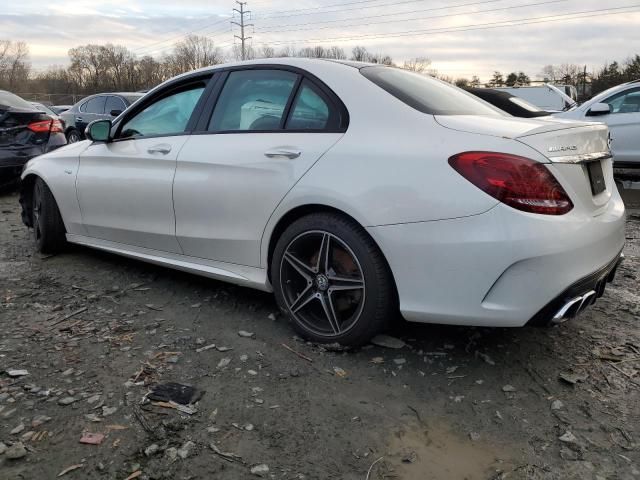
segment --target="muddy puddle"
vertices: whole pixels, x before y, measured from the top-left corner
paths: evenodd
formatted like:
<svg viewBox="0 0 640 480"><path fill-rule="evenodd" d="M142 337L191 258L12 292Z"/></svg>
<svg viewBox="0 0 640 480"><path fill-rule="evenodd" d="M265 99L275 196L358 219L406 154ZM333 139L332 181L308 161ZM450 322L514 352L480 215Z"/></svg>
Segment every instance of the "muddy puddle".
<svg viewBox="0 0 640 480"><path fill-rule="evenodd" d="M450 479L483 480L491 478L499 472L512 470L511 456L504 447L493 445L483 438L461 437L443 425L429 422L424 424L419 423L407 425L393 432L389 439L388 454L373 468L369 479L398 478L405 480L435 480Z"/></svg>

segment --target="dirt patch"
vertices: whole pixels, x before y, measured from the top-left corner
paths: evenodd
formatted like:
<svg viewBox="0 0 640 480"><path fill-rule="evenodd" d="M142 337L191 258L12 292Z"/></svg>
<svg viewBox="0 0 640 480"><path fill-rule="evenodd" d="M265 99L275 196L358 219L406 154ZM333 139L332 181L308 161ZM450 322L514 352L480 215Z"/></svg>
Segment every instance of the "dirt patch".
<svg viewBox="0 0 640 480"><path fill-rule="evenodd" d="M199 479L234 480L250 478L341 480L428 479L640 479L640 344L638 288L640 277L640 217L628 218L626 258L611 289L579 318L552 329L485 329L397 323L391 334L407 344L399 350L372 346L350 351L307 343L294 336L289 324L278 314L273 296L83 248L54 257L34 255L29 234L20 221L16 194L0 196L0 479L12 479L61 478L150 479ZM205 394L185 410L161 401L145 401L152 385L172 382L194 386Z"/></svg>
<svg viewBox="0 0 640 480"><path fill-rule="evenodd" d="M428 422L428 424L412 424L393 432L388 447L388 455L375 473L379 475L381 470L386 470L386 474L393 474L405 480L431 480L452 479L485 480L498 473L511 470L512 466L508 459L513 456L513 452L508 452L506 448L499 448L487 444L478 433L473 432L465 438L453 432L448 428L435 422Z"/></svg>

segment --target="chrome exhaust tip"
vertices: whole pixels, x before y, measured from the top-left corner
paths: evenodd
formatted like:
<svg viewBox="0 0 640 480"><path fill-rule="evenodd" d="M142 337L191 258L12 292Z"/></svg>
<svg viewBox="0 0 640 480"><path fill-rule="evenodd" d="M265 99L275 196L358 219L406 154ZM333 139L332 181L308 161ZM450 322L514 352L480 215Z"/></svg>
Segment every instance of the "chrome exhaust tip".
<svg viewBox="0 0 640 480"><path fill-rule="evenodd" d="M595 300L596 290L591 290L584 294L573 298L572 298L563 305L554 316L551 322L553 324L560 324L574 317Z"/></svg>

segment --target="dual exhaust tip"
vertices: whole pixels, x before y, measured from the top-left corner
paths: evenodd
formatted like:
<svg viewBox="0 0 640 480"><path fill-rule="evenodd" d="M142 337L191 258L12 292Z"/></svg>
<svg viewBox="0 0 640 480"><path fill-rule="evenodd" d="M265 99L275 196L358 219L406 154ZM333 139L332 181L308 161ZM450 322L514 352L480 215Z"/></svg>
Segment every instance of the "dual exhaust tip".
<svg viewBox="0 0 640 480"><path fill-rule="evenodd" d="M553 318L551 322L553 324L560 324L576 316L585 308L595 302L596 294L596 290L591 290L583 295L575 297L566 302Z"/></svg>
<svg viewBox="0 0 640 480"><path fill-rule="evenodd" d="M562 323L575 317L587 307L595 303L596 299L602 296L604 292L607 283L613 281L618 267L624 258L624 254L621 253L614 267L606 274L598 280L592 289L581 295L569 299L558 311L551 320L552 325Z"/></svg>

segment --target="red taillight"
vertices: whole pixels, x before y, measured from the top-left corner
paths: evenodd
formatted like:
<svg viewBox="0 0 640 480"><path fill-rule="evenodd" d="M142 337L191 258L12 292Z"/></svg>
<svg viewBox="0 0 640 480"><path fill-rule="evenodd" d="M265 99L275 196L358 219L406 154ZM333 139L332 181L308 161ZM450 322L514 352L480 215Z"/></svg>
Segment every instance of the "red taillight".
<svg viewBox="0 0 640 480"><path fill-rule="evenodd" d="M449 164L466 179L489 195L516 209L533 213L552 215L561 215L567 213L573 208L573 204L565 191L548 169L542 164L527 158L509 154L489 152L465 152L454 156L449 159Z"/></svg>
<svg viewBox="0 0 640 480"><path fill-rule="evenodd" d="M54 119L53 121L52 119L50 131L52 133L64 133L64 129L63 125L61 121L57 119Z"/></svg>
<svg viewBox="0 0 640 480"><path fill-rule="evenodd" d="M41 121L33 122L27 125L28 129L36 133L62 133L64 130L61 121L56 119L50 119Z"/></svg>

